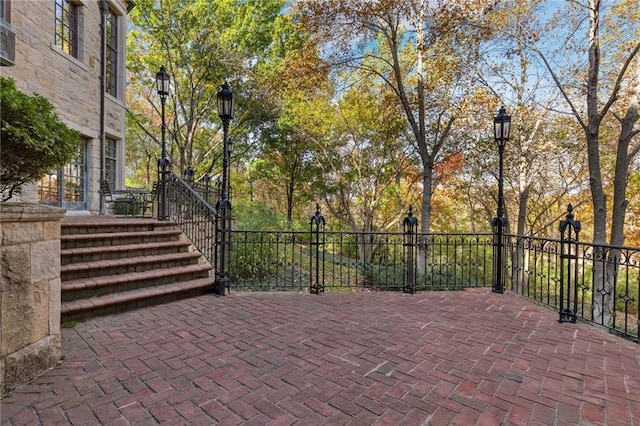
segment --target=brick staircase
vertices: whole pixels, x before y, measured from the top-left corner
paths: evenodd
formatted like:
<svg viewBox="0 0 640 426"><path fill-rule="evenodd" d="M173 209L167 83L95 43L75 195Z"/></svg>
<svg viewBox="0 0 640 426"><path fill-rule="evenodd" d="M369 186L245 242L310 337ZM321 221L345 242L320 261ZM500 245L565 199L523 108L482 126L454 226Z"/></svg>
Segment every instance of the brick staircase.
<svg viewBox="0 0 640 426"><path fill-rule="evenodd" d="M61 224L61 263L62 299L61 319L63 323L137 308L201 294L212 290L214 285L213 268L192 245L173 222L159 222L152 219L125 219L108 216L70 217L65 218Z"/></svg>

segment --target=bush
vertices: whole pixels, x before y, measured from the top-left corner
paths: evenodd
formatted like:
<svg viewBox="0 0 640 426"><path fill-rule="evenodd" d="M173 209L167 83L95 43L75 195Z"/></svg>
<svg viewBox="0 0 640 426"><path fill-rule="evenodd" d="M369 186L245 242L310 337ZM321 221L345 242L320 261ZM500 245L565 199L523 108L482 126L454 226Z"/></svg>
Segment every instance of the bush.
<svg viewBox="0 0 640 426"><path fill-rule="evenodd" d="M416 290L422 291L431 290L445 291L462 290L468 287L481 287L483 284L478 282L470 276L464 275L459 271L439 271L437 267L428 267L426 274L415 273L415 282ZM362 266L366 286L383 290L401 290L403 285L406 284L406 271L402 265L384 264L368 264Z"/></svg>
<svg viewBox="0 0 640 426"><path fill-rule="evenodd" d="M134 205L130 199L122 198L114 200L113 208L114 214L118 215L133 216L139 213L136 205Z"/></svg>
<svg viewBox="0 0 640 426"><path fill-rule="evenodd" d="M70 161L78 151L79 133L68 128L59 118L48 100L39 95L28 96L17 89L12 79L0 77L0 108L2 112L1 118L0 141L0 201L7 201L15 194L19 194L23 184L36 181L46 174L54 172Z"/></svg>

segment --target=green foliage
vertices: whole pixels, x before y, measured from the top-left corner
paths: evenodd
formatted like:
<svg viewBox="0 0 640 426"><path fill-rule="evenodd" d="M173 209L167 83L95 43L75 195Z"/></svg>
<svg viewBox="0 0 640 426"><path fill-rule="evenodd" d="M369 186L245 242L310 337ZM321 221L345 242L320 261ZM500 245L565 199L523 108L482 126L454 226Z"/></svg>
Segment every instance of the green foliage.
<svg viewBox="0 0 640 426"><path fill-rule="evenodd" d="M132 216L138 213L136 206L132 203L130 199L121 198L123 199L118 199L114 200L113 210L116 215L126 215L124 216L130 215Z"/></svg>
<svg viewBox="0 0 640 426"><path fill-rule="evenodd" d="M71 329L76 327L78 323L78 321L71 321L61 324L61 328L64 328ZM64 357L61 357L61 359L64 359Z"/></svg>
<svg viewBox="0 0 640 426"><path fill-rule="evenodd" d="M130 15L132 28L128 35L127 64L132 76L127 92L128 114L128 142L144 148L130 152L129 162L146 165L150 163L149 156L158 159L160 142L158 135L160 104L154 85L154 73L164 64L171 77L171 90L166 102L167 143L168 155L175 169L183 170L190 164L197 172L196 177L206 173L215 175L221 169L222 155L221 123L216 110L216 95L222 83L228 81L234 94L235 112L229 135L234 147L234 155L252 149L253 138L258 137L269 108L264 106L264 100L269 98L255 80L254 69L267 60L272 42L274 29L285 0L248 1L244 0L163 0L160 5L156 0L139 0ZM137 178L145 182L150 180L148 174Z"/></svg>
<svg viewBox="0 0 640 426"><path fill-rule="evenodd" d="M79 140L79 133L70 129L62 122L47 99L37 94L30 96L23 93L17 89L12 79L0 77L0 107L2 112L0 138L0 200L6 201L21 190L21 185L38 180L44 175L55 171L71 160L77 151Z"/></svg>
<svg viewBox="0 0 640 426"><path fill-rule="evenodd" d="M425 274L416 274L415 279L414 278L416 291L445 291L462 290L468 287L479 287L483 286L482 282L479 282L469 275L469 271L465 271L452 268L449 270L443 270L442 265L432 265L427 270ZM362 266L363 274L365 278L365 286L381 290L402 290L402 286L408 282L407 272L403 265L395 264L367 264Z"/></svg>
<svg viewBox="0 0 640 426"><path fill-rule="evenodd" d="M236 220L236 228L243 230L280 230L287 229L308 230L308 225L301 220L294 221L289 224L285 215L274 210L260 201L253 201L245 199L236 199L233 205L233 215Z"/></svg>

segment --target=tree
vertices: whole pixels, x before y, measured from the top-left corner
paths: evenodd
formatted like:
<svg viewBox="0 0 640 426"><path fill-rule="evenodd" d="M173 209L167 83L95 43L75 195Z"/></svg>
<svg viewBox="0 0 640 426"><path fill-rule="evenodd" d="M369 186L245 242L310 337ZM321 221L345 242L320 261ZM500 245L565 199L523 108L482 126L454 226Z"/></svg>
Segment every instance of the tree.
<svg viewBox="0 0 640 426"><path fill-rule="evenodd" d="M260 192L264 199L267 193L272 200L280 195L286 200L286 214L288 225L292 224L294 207L301 202L311 201L313 182L320 180L319 170L314 161L313 148L317 141L324 138L329 128L328 121L325 111L330 107L331 85L326 72L309 74L304 72L310 68L318 68L322 62L315 45L311 41L309 36L288 14L279 18L276 24L274 39L267 60L257 66L254 73L263 91L267 94L266 99L270 113L265 115L261 131L260 145L251 164L252 175L249 179L259 178L265 190Z"/></svg>
<svg viewBox="0 0 640 426"><path fill-rule="evenodd" d="M640 148L638 121L640 117L640 18L640 13L634 1L622 0L605 4L600 0L567 1L567 9L558 13L553 19L562 19L568 32L561 49L551 52L537 46L532 47L540 57L582 131L586 142L589 171L589 185L591 193L593 210L593 243L599 247L594 256L604 259L612 258L614 265L617 254L608 250L606 245L621 246L625 242L624 226L628 202L626 197L629 167ZM608 325L613 315L613 276L613 270L606 270L600 263L594 274L594 285L601 286L598 290L601 297L594 297L593 313L595 320ZM615 158L613 175L612 202L607 201L605 177L607 173L602 156L608 146L615 146ZM615 126L616 136L606 130ZM565 49L569 56L559 54ZM586 58L580 55L581 51L586 54ZM602 137L608 134L611 138Z"/></svg>
<svg viewBox="0 0 640 426"><path fill-rule="evenodd" d="M317 42L325 47L328 59L334 68L357 69L372 81L378 81L387 85L394 98L389 99L406 120L408 142L414 147L422 166L421 232L430 232L431 204L435 164L450 153L446 147L454 142L449 137L456 118L462 114L461 105L474 86L473 80L466 72L477 58L479 41L488 35L486 27L476 24L491 12L491 3L478 0L435 3L422 0L382 1L334 0L319 2L311 0L302 0L297 3L297 15L307 30L316 37Z"/></svg>
<svg viewBox="0 0 640 426"><path fill-rule="evenodd" d="M262 61L272 42L273 30L285 0L222 0L214 2L207 0L139 0L130 16L133 27L128 36L128 66L132 76L128 96L131 101L128 117L128 126L138 126L155 145L157 152L161 142L158 138L159 120L159 99L155 92L154 73L164 64L171 77L171 89L167 104L167 114L169 157L175 169L182 170L191 165L200 173L211 173L221 169L221 153L220 121L217 116L216 95L223 81L229 81L234 94L235 106L234 119L229 136L238 156L245 152L256 139L266 110L262 101L264 97L255 81L253 70Z"/></svg>
<svg viewBox="0 0 640 426"><path fill-rule="evenodd" d="M365 80L358 80L342 97L333 109L333 125L328 138L317 149L317 160L323 172L320 186L328 206L333 215L349 225L353 232L371 232L388 229L398 224L403 212L403 203L408 197L403 191L402 181L412 164L410 150L402 139L404 124L402 117L396 114L396 109L388 101L390 94L385 86L372 84Z"/></svg>
<svg viewBox="0 0 640 426"><path fill-rule="evenodd" d="M23 185L37 180L46 174L57 170L67 163L76 155L80 139L79 133L68 128L55 113L54 108L48 100L36 94L30 97L17 89L14 80L0 77L0 105L2 110L0 136L0 201L7 201L15 194L19 194Z"/></svg>

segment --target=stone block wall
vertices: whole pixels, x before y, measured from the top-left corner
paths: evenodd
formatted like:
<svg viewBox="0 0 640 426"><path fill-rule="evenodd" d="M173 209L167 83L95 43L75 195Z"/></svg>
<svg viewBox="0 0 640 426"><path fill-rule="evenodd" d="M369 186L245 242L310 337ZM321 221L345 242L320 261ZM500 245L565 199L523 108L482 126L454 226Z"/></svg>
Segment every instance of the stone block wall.
<svg viewBox="0 0 640 426"><path fill-rule="evenodd" d="M55 35L56 1L30 1L11 1L11 27L15 34L15 65L1 68L0 75L14 79L19 89L29 95L36 93L48 99L63 122L73 129L78 131L87 143L86 179L87 195L87 210L97 213L100 207L99 189L101 162L100 126L101 120L101 48L102 44L100 28L101 22L100 2L93 0L75 0L71 2L77 7L79 16L77 32L79 41L77 58L69 55L55 45ZM125 176L125 92L126 74L125 59L127 18L127 10L133 3L126 0L108 0L108 4L121 18L118 27L118 96L105 95L104 113L105 135L117 141L116 154L117 162L116 189L123 189ZM38 202L37 183L30 183L23 186L23 192L11 201Z"/></svg>
<svg viewBox="0 0 640 426"><path fill-rule="evenodd" d="M60 320L61 298L60 259L60 221L64 216L66 210L37 204L15 203L0 203L0 390L3 394L27 382L56 365L60 358L61 350Z"/></svg>

